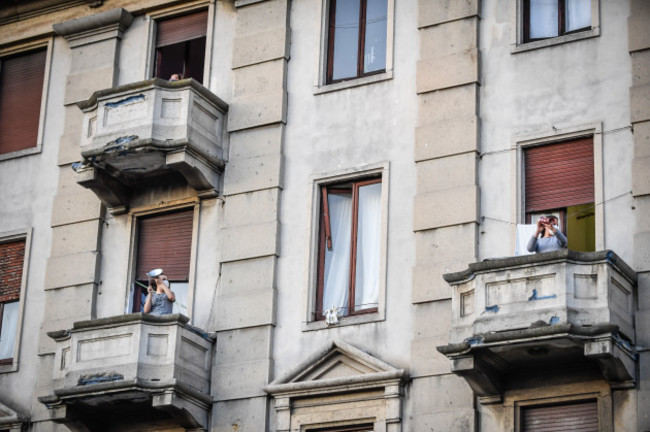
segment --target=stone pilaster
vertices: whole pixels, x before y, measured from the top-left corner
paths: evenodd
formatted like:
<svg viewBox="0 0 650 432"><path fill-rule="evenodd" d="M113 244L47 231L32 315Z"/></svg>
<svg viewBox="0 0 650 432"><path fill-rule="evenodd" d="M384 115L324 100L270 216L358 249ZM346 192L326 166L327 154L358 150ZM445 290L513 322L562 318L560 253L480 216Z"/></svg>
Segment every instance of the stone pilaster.
<svg viewBox="0 0 650 432"><path fill-rule="evenodd" d="M272 337L275 320L276 274L280 226L279 210L282 185L282 149L287 99L286 78L289 41L289 2L285 0L238 0L233 53L233 94L229 111L230 153L224 180L225 196L221 285L218 291L216 318L218 344L213 371L213 394L215 398L213 413L213 431L263 431L267 428L268 400L262 388L271 381L272 361Z"/></svg>
<svg viewBox="0 0 650 432"><path fill-rule="evenodd" d="M630 5L630 16L628 20L628 46L631 58L632 70L632 86L630 90L630 119L634 132L634 158L632 162L632 192L635 199L634 205L637 218L636 229L634 236L634 267L638 274L639 309L636 314L636 327L637 345L647 347L650 343L650 293L650 241L650 32L647 27L650 22L650 3L642 0L631 0ZM650 419L647 414L647 408L650 404L650 351L644 350L639 353L639 390L637 398L638 430L650 430Z"/></svg>
<svg viewBox="0 0 650 432"><path fill-rule="evenodd" d="M480 124L478 110L480 58L478 44L480 0L455 1L449 0L419 0L419 17L420 53L417 69L416 87L419 98L418 125L416 129L415 156L417 175L417 189L414 201L414 227L416 242L416 264L413 275L412 297L415 308L415 324L412 346L413 407L413 430L474 430L476 422L473 394L464 381L450 373L450 361L436 351L436 346L448 343L451 318L451 289L442 278L442 274L460 270L477 259L477 232L479 213L478 163Z"/></svg>
<svg viewBox="0 0 650 432"><path fill-rule="evenodd" d="M95 319L96 295L99 280L101 228L105 209L93 193L77 184L70 164L81 159L80 146L82 123L82 113L75 103L88 98L94 91L113 87L116 83L120 43L123 32L131 23L133 18L126 10L119 8L54 25L54 31L65 38L70 50L70 68L67 76L64 100L65 117L63 134L59 143L58 165L60 169L57 193L54 198L51 222L52 232L52 244L45 277L46 305L38 344L41 357L41 372L36 396L51 393L52 364L49 358L53 352L53 340L46 335L47 331L70 328L74 322ZM33 421L46 418L45 407L35 400Z"/></svg>

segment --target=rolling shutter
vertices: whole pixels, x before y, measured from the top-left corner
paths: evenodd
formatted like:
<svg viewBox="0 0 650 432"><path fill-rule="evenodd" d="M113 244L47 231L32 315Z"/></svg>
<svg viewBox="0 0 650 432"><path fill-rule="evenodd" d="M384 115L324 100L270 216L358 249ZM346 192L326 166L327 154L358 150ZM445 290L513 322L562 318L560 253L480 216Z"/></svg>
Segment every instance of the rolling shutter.
<svg viewBox="0 0 650 432"><path fill-rule="evenodd" d="M25 241L21 240L0 244L0 303L18 300L20 296L25 249Z"/></svg>
<svg viewBox="0 0 650 432"><path fill-rule="evenodd" d="M40 113L46 58L46 49L0 59L0 153L7 153L37 146Z"/></svg>
<svg viewBox="0 0 650 432"><path fill-rule="evenodd" d="M162 268L170 281L187 281L189 277L189 272L192 240L193 210L179 212L140 219L139 228L136 279L146 279L146 272L156 268Z"/></svg>
<svg viewBox="0 0 650 432"><path fill-rule="evenodd" d="M594 179L593 138L589 137L573 141L527 148L524 153L525 181L525 208L527 213L559 208L594 202Z"/></svg>
<svg viewBox="0 0 650 432"><path fill-rule="evenodd" d="M174 18L159 21L157 25L157 37L156 48L167 46L186 41L207 36L207 23L208 13L207 10Z"/></svg>
<svg viewBox="0 0 650 432"><path fill-rule="evenodd" d="M578 432L598 432L598 409L596 400L575 403L535 407L522 408L521 429L522 432L561 432L565 431Z"/></svg>

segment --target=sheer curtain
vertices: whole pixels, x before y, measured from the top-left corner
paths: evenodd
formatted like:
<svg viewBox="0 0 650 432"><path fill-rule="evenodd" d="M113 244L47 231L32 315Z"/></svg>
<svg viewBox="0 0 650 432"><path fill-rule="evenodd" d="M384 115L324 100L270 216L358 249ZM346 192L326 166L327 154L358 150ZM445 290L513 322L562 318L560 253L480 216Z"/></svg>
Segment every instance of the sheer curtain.
<svg viewBox="0 0 650 432"><path fill-rule="evenodd" d="M348 299L351 243L351 222L352 198L350 194L339 194L329 193L328 200L332 249L325 248L323 300L323 310L334 306L338 307L340 315L347 315L349 311Z"/></svg>
<svg viewBox="0 0 650 432"><path fill-rule="evenodd" d="M357 237L356 269L355 286L355 309L359 310L378 307L379 277L380 237L381 211L381 183L359 187L359 203Z"/></svg>
<svg viewBox="0 0 650 432"><path fill-rule="evenodd" d="M558 4L557 0L530 0L530 22L529 35L531 39L545 38L558 36Z"/></svg>
<svg viewBox="0 0 650 432"><path fill-rule="evenodd" d="M592 26L591 25L591 0L566 0L565 8L566 20L566 31L568 32Z"/></svg>
<svg viewBox="0 0 650 432"><path fill-rule="evenodd" d="M0 359L4 359L13 358L14 354L13 352L15 343L15 339L17 331L19 303L17 300L16 302L6 303L5 302L2 317L2 321L0 329Z"/></svg>

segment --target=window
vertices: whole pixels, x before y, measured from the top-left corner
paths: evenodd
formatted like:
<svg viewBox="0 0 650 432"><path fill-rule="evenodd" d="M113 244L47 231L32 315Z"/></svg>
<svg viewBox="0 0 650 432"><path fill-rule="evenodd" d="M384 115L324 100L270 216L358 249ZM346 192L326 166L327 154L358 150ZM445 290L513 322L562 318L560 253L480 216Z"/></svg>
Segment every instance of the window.
<svg viewBox="0 0 650 432"><path fill-rule="evenodd" d="M0 154L4 154L37 147L42 93L45 73L46 57L47 49L41 49L34 51L8 56L0 58Z"/></svg>
<svg viewBox="0 0 650 432"><path fill-rule="evenodd" d="M528 42L561 36L583 31L591 30L592 26L591 7L592 9L592 0L524 0L524 42Z"/></svg>
<svg viewBox="0 0 650 432"><path fill-rule="evenodd" d="M147 292L148 279L146 273L155 268L162 268L170 281L170 287L176 297L173 308L173 313L180 313L188 315L188 292L190 268L194 210L186 210L177 212L139 218L138 223L135 282L133 290L132 312L142 312Z"/></svg>
<svg viewBox="0 0 650 432"><path fill-rule="evenodd" d="M341 183L322 185L321 192L319 235L318 290L316 312L316 319L324 319L325 309L335 308L340 316L377 312L379 297L382 208L382 178L366 178Z"/></svg>
<svg viewBox="0 0 650 432"><path fill-rule="evenodd" d="M331 0L329 4L329 23L327 53L327 65L326 82L331 83L378 73L386 71L388 12L388 0Z"/></svg>
<svg viewBox="0 0 650 432"><path fill-rule="evenodd" d="M521 407L520 432L531 432L542 431L547 432L576 430L578 427L580 431L589 432L599 432L598 419L598 405L596 400L591 400L587 401L582 401L549 405Z"/></svg>
<svg viewBox="0 0 650 432"><path fill-rule="evenodd" d="M17 345L16 340L18 334L20 295L23 282L23 272L26 240L19 240L17 241L11 241L0 244L0 365L11 365L15 356L15 350Z"/></svg>
<svg viewBox="0 0 650 432"><path fill-rule="evenodd" d="M205 56L208 12L202 11L183 16L157 21L156 57L155 76L169 80L172 74L180 73L185 78L193 78L202 83L203 77Z"/></svg>
<svg viewBox="0 0 650 432"><path fill-rule="evenodd" d="M525 190L524 194L526 223L535 223L540 216L551 214L558 216L561 231L567 235L569 249L580 251L594 251L596 242L595 235L595 210L593 137L585 137L557 143L529 147L524 150L524 160Z"/></svg>

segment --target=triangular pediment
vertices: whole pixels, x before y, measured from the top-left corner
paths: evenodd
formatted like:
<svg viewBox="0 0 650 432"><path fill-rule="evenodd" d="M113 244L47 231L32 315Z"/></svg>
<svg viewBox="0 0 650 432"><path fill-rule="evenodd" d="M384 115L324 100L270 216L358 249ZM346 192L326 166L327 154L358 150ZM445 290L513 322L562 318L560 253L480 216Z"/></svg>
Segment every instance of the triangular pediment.
<svg viewBox="0 0 650 432"><path fill-rule="evenodd" d="M303 389L333 387L363 382L369 384L389 379L401 379L405 374L404 370L398 369L367 353L347 343L336 340L323 349L313 354L304 362L282 378L275 381L266 388L269 393L275 393Z"/></svg>
<svg viewBox="0 0 650 432"><path fill-rule="evenodd" d="M17 412L13 410L4 404L0 403L0 429L8 428L10 430L20 430L15 428L20 428L22 422L20 417Z"/></svg>

